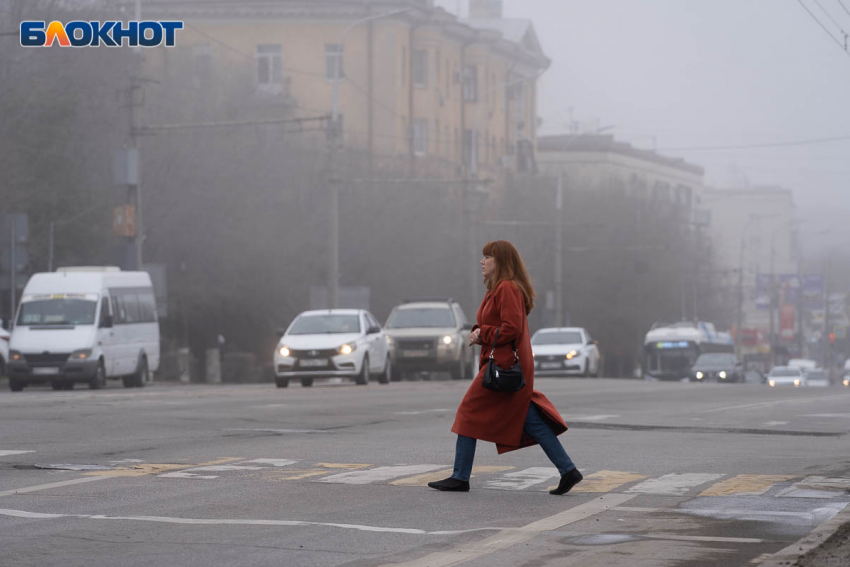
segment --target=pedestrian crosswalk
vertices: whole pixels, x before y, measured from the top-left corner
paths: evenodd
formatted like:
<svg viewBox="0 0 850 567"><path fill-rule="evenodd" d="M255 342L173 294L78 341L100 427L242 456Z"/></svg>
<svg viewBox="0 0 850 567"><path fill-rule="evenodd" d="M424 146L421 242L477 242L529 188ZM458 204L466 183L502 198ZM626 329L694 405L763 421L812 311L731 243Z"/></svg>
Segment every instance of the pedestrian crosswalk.
<svg viewBox="0 0 850 567"><path fill-rule="evenodd" d="M113 461L109 469L86 474L98 476L149 476L159 479L176 479L208 482L239 478L246 475L269 481L315 482L333 485L387 485L397 487L425 487L428 483L452 475L452 466L447 464L423 463L382 464L321 462L313 463L299 459L276 456L254 458L224 457L197 464L149 463L136 459ZM584 471L584 480L573 489L573 493L616 493L687 497L771 497L787 499L813 499L850 501L850 477L798 476L787 474L729 474L717 472L672 472L660 474L602 469ZM510 491L548 491L556 486L560 475L554 467L534 467L520 468L513 466L477 465L472 468L472 485L474 489ZM19 456L35 452L26 450L0 450L0 456Z"/></svg>

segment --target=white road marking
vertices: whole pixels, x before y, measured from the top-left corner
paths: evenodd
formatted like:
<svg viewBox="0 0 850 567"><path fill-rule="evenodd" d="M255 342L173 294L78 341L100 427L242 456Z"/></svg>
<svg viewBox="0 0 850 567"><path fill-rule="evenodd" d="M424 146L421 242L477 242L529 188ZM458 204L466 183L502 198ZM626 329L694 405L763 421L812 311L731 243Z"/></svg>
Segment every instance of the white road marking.
<svg viewBox="0 0 850 567"><path fill-rule="evenodd" d="M211 465L213 466L194 467L186 470L189 472L195 472L199 471L206 472L220 472L229 471L252 470L260 470L265 467L254 466L232 465Z"/></svg>
<svg viewBox="0 0 850 567"><path fill-rule="evenodd" d="M505 474L497 479L492 479L485 483L484 488L492 489L511 490L522 490L541 483L546 482L554 478L560 478L560 474L557 469L550 467L534 467Z"/></svg>
<svg viewBox="0 0 850 567"><path fill-rule="evenodd" d="M722 474L704 473L688 473L680 474L672 473L656 478L648 479L628 489L626 492L631 493L639 493L669 495L683 495L687 493L689 489L717 479L725 475Z"/></svg>
<svg viewBox="0 0 850 567"><path fill-rule="evenodd" d="M201 475L187 472L177 471L179 472L174 472L157 475L157 477L162 478L183 478L206 479L213 479L218 478L218 475Z"/></svg>
<svg viewBox="0 0 850 567"><path fill-rule="evenodd" d="M240 464L246 464L251 463L264 464L271 465L275 467L282 467L297 463L297 460L286 459L264 458L260 458L237 463Z"/></svg>
<svg viewBox="0 0 850 567"><path fill-rule="evenodd" d="M824 413L820 414L803 414L803 417L815 417L836 418L841 418L850 419L850 413Z"/></svg>
<svg viewBox="0 0 850 567"><path fill-rule="evenodd" d="M9 495L22 494L66 486L90 482L113 477L101 476L93 476L91 477L86 477L40 485L4 491L0 492L0 496L5 496Z"/></svg>
<svg viewBox="0 0 850 567"><path fill-rule="evenodd" d="M331 433L330 431L310 429L290 429L250 428L228 428L224 431L243 431L254 432L277 433L305 433L309 434L322 433Z"/></svg>
<svg viewBox="0 0 850 567"><path fill-rule="evenodd" d="M10 509L0 509L0 515L32 519L78 518L92 520L138 521L178 524L213 525L248 525L271 526L312 526L331 527L371 532L376 532L419 535L454 535L482 531L500 531L511 530L511 528L487 527L462 530L452 530L428 531L419 529L375 526L338 523L331 523L289 520L235 519L217 519L150 516L119 516L39 513Z"/></svg>
<svg viewBox="0 0 850 567"><path fill-rule="evenodd" d="M381 565L381 567L449 567L476 559L480 557L527 541L542 533L559 529L564 526L587 518L610 509L636 497L636 495L606 494L589 502L576 506L558 514L537 521L520 528L507 529L485 539L445 551L439 551L405 563Z"/></svg>
<svg viewBox="0 0 850 567"><path fill-rule="evenodd" d="M812 398L792 398L772 401L721 407L700 410L696 413L709 413L720 412L738 409L748 409L761 408L790 403L810 403L822 401L833 400L837 399L835 395ZM837 397L847 397L846 393Z"/></svg>
<svg viewBox="0 0 850 567"><path fill-rule="evenodd" d="M789 424L789 422L787 421L768 421L762 423L763 426L770 427L785 425Z"/></svg>
<svg viewBox="0 0 850 567"><path fill-rule="evenodd" d="M565 418L568 421L578 421L576 422L585 421L601 421L607 419L616 418L621 417L618 415L591 415L587 416L569 416Z"/></svg>
<svg viewBox="0 0 850 567"><path fill-rule="evenodd" d="M424 465L411 465L389 466L379 467L372 469L342 473L333 475L314 481L315 482L351 484L365 484L376 483L390 480L395 478L414 475L424 473L443 468L447 465L422 464Z"/></svg>
<svg viewBox="0 0 850 567"><path fill-rule="evenodd" d="M0 457L4 456L19 455L19 454L32 453L36 451L32 450L0 450Z"/></svg>
<svg viewBox="0 0 850 567"><path fill-rule="evenodd" d="M432 413L437 413L442 412L453 411L454 410L443 408L435 409L415 411L408 411L394 412L395 415L414 415Z"/></svg>
<svg viewBox="0 0 850 567"><path fill-rule="evenodd" d="M109 461L110 464L131 463L142 463L145 461L138 459L121 459L123 460L119 460Z"/></svg>
<svg viewBox="0 0 850 567"><path fill-rule="evenodd" d="M755 538L722 537L702 536L691 536L667 534L658 534L650 533L648 534L641 534L639 537L650 539L681 541L714 542L723 543L765 543L767 540Z"/></svg>

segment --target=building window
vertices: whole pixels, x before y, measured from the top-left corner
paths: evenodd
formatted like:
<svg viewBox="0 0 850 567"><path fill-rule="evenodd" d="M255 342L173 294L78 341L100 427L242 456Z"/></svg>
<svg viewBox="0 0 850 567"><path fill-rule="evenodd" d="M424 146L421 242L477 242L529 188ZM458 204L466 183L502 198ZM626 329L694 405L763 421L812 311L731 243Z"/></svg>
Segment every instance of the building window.
<svg viewBox="0 0 850 567"><path fill-rule="evenodd" d="M412 145L414 155L423 156L427 154L428 128L428 123L427 119L412 119Z"/></svg>
<svg viewBox="0 0 850 567"><path fill-rule="evenodd" d="M414 86L419 87L427 87L428 81L428 65L427 50L416 49L412 51L411 72L411 78Z"/></svg>
<svg viewBox="0 0 850 567"><path fill-rule="evenodd" d="M326 79L333 81L337 76L337 71L339 79L344 77L343 52L342 46L338 44L325 44L325 57Z"/></svg>
<svg viewBox="0 0 850 567"><path fill-rule="evenodd" d="M657 181L653 187L652 196L653 201L662 201L667 204L671 202L670 187L668 183L660 181Z"/></svg>
<svg viewBox="0 0 850 567"><path fill-rule="evenodd" d="M256 59L257 83L261 88L280 92L283 82L282 61L282 46L279 44L258 44L256 48L255 61Z"/></svg>
<svg viewBox="0 0 850 567"><path fill-rule="evenodd" d="M402 86L406 86L407 80L406 76L407 74L407 55L406 48L402 46L401 61L402 66L401 69L401 80Z"/></svg>
<svg viewBox="0 0 850 567"><path fill-rule="evenodd" d="M477 66L464 66L463 71L463 82L462 86L463 96L463 100L467 102L475 102L477 99Z"/></svg>
<svg viewBox="0 0 850 567"><path fill-rule="evenodd" d="M473 171L477 171L477 146L475 137L471 129L465 129L463 132L463 160L465 165Z"/></svg>

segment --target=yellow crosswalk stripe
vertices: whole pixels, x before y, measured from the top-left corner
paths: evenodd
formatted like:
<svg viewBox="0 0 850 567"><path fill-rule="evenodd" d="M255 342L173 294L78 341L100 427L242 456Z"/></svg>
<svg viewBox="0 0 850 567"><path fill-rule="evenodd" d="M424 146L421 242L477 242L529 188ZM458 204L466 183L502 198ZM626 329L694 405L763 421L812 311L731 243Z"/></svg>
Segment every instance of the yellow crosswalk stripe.
<svg viewBox="0 0 850 567"><path fill-rule="evenodd" d="M742 474L726 479L711 486L697 496L727 496L744 494L749 495L758 495L763 494L769 490L774 484L795 478L793 475L771 475Z"/></svg>
<svg viewBox="0 0 850 567"><path fill-rule="evenodd" d="M453 472L451 468L442 470L426 473L404 478L390 482L390 484L398 486L426 486L429 482L441 480L450 475ZM473 478L477 474L486 474L505 471L515 468L511 466L473 466L472 473Z"/></svg>
<svg viewBox="0 0 850 567"><path fill-rule="evenodd" d="M370 467L373 464L335 463L316 463L315 468L305 469L291 469L263 471L263 476L271 480L300 480L317 476L320 476L341 470L357 470Z"/></svg>
<svg viewBox="0 0 850 567"><path fill-rule="evenodd" d="M193 468L201 466L211 466L218 465L230 462L243 460L243 457L229 457L203 463L195 464L155 464L143 463L137 464L127 467L119 467L114 469L101 471L95 471L84 473L84 476L104 476L127 477L134 477L159 474L164 472L182 469Z"/></svg>
<svg viewBox="0 0 850 567"><path fill-rule="evenodd" d="M585 476L583 480L570 491L573 492L596 493L603 493L610 492L623 485L647 478L647 476L632 472L605 470L601 470ZM552 490L558 486L554 485L545 490Z"/></svg>

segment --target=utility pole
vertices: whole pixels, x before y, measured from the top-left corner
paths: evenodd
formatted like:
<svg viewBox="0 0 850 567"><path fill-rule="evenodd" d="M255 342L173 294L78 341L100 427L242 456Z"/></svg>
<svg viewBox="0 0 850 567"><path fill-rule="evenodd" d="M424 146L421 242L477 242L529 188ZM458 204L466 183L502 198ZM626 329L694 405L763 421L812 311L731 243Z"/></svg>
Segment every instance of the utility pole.
<svg viewBox="0 0 850 567"><path fill-rule="evenodd" d="M6 216L10 221L10 263L9 267L10 273L10 320L11 322L9 326L11 330L14 323L16 311L16 282L17 262L16 253L17 243L16 214L11 214Z"/></svg>
<svg viewBox="0 0 850 567"><path fill-rule="evenodd" d="M564 324L563 293L563 268L562 264L563 248L562 228L563 214L562 212L563 190L562 180L563 174L559 169L557 180L556 205L555 246L555 257L554 261L555 277L555 300L556 322L555 326L558 327Z"/></svg>

